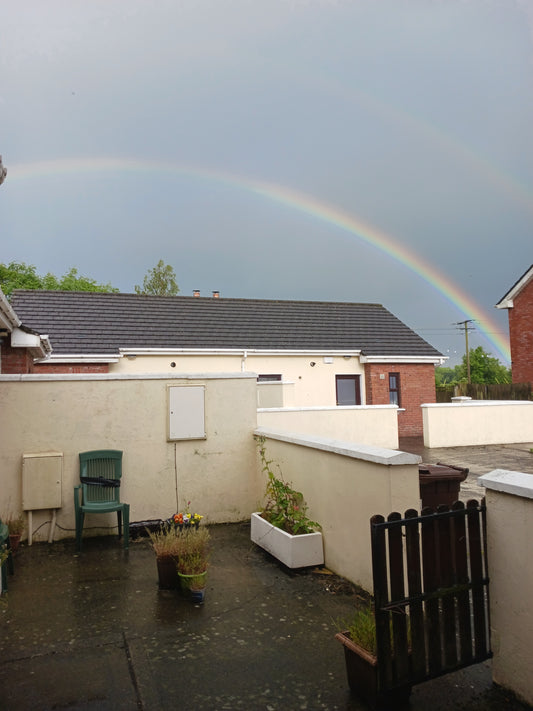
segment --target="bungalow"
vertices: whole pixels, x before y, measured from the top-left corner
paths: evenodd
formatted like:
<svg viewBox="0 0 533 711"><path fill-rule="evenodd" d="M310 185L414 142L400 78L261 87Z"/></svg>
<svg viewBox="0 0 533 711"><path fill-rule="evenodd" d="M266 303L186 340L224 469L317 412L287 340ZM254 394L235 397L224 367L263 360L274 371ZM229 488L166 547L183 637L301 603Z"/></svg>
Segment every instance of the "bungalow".
<svg viewBox="0 0 533 711"><path fill-rule="evenodd" d="M245 372L258 374L258 407L282 407L347 406L396 404L400 409L399 436L420 436L422 432L421 403L435 402L434 367L444 361L438 351L379 304L220 298L217 291L212 297L188 296L163 297L133 294L18 290L13 293L11 304L21 321L35 333L47 333L54 351L28 361L26 371L10 369L9 359L4 359L3 372L60 373L217 373Z"/></svg>
<svg viewBox="0 0 533 711"><path fill-rule="evenodd" d="M510 345L512 365L512 379L514 383L520 383L533 382L533 359L531 355L533 351L533 264L518 280L496 305L496 308L508 310L508 316L510 339Z"/></svg>

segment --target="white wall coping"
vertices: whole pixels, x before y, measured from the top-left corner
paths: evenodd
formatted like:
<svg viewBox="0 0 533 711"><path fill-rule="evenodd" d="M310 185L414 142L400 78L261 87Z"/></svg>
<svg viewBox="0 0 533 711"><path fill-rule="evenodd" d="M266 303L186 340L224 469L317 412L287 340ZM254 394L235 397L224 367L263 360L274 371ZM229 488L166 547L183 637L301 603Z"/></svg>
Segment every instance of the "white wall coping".
<svg viewBox="0 0 533 711"><path fill-rule="evenodd" d="M352 411L386 409L391 409L395 410L398 409L396 405L390 405L370 405L348 406L338 406L334 405L314 406L290 407L262 408L258 408L258 412L297 412L320 411Z"/></svg>
<svg viewBox="0 0 533 711"><path fill-rule="evenodd" d="M513 405L514 406L533 406L533 401L515 400L510 400L506 401L502 400L461 400L460 402L444 403L425 403L421 404L421 408L456 408L505 406Z"/></svg>
<svg viewBox="0 0 533 711"><path fill-rule="evenodd" d="M42 373L36 374L4 374L0 375L0 382L15 382L19 381L28 382L51 381L102 381L133 380L205 380L228 379L251 379L256 380L256 375L242 372L216 373L211 372L207 373L143 373L80 373L72 374L68 373L46 374Z"/></svg>
<svg viewBox="0 0 533 711"><path fill-rule="evenodd" d="M283 432L260 427L254 430L255 435L302 446L308 447L374 463L394 466L399 465L414 464L418 465L422 460L420 456L401 451L350 442L283 431Z"/></svg>
<svg viewBox="0 0 533 711"><path fill-rule="evenodd" d="M478 482L487 489L506 493L525 498L533 499L533 475L531 474L501 469L497 469L478 477Z"/></svg>

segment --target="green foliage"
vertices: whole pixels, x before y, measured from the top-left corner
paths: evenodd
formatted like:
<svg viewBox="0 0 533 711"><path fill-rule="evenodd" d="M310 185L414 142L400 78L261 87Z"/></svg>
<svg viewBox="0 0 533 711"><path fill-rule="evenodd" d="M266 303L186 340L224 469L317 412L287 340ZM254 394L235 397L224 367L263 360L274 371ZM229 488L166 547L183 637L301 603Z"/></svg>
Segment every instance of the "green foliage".
<svg viewBox="0 0 533 711"><path fill-rule="evenodd" d="M11 262L7 264L0 263L0 287L5 295L9 296L14 289L42 289L42 277L37 275L35 266L16 262Z"/></svg>
<svg viewBox="0 0 533 711"><path fill-rule="evenodd" d="M202 573L207 569L210 551L210 535L209 530L205 527L201 527L197 529L194 527L180 530L177 539L178 543L177 564L178 572L187 575L196 575Z"/></svg>
<svg viewBox="0 0 533 711"><path fill-rule="evenodd" d="M470 369L471 383L489 384L492 383L509 383L512 381L511 370L507 368L496 358L492 357L480 346L469 351ZM462 364L458 367L458 382L467 382L468 376L467 360L465 355L462 360Z"/></svg>
<svg viewBox="0 0 533 711"><path fill-rule="evenodd" d="M35 266L11 261L9 264L0 263L0 288L8 298L14 289L53 290L103 292L118 292L118 289L109 284L100 284L88 277L79 276L77 268L73 267L59 278L48 272L44 277L37 274Z"/></svg>
<svg viewBox="0 0 533 711"><path fill-rule="evenodd" d="M265 437L256 437L263 470L268 476L265 494L266 503L262 511L263 518L273 525L293 535L298 535L311 533L319 529L320 525L307 517L307 506L304 501L302 493L295 491L280 475L276 477L271 468L273 461L266 458Z"/></svg>
<svg viewBox="0 0 533 711"><path fill-rule="evenodd" d="M435 381L437 386L450 384L454 384L459 382L460 375L459 371L460 371L461 366L458 365L453 368L445 367L435 367Z"/></svg>
<svg viewBox="0 0 533 711"><path fill-rule="evenodd" d="M470 382L480 384L498 384L511 383L512 379L511 370L505 366L496 358L485 352L481 345L476 348L469 350L470 370ZM439 367L435 368L435 380L437 386L449 384L456 384L462 382L468 382L468 370L466 354L463 357L461 365L457 365L453 368Z"/></svg>
<svg viewBox="0 0 533 711"><path fill-rule="evenodd" d="M377 650L376 628L374 611L371 605L366 606L356 609L352 617L347 621L340 623L342 629L347 631L350 638L354 643L365 649L372 654L376 656Z"/></svg>
<svg viewBox="0 0 533 711"><path fill-rule="evenodd" d="M174 269L169 265L165 265L162 259L161 259L153 269L148 270L147 275L144 277L142 289L139 285L135 285L135 293L140 294L166 296L174 296L180 291L176 281L176 275Z"/></svg>

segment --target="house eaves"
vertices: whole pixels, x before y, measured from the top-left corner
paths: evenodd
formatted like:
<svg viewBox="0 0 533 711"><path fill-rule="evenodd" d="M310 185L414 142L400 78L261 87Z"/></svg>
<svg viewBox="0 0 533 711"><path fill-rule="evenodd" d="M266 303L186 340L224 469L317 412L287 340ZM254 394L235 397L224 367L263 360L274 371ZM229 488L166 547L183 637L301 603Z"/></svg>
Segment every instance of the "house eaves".
<svg viewBox="0 0 533 711"><path fill-rule="evenodd" d="M443 364L449 358L446 356L435 357L429 356L393 356L385 355L381 356L377 355L366 356L361 354L360 361L363 365L364 363L375 364L388 364L392 363L405 364L431 364L439 366Z"/></svg>
<svg viewBox="0 0 533 711"><path fill-rule="evenodd" d="M531 265L529 269L525 272L495 306L495 308L502 309L514 308L514 299L518 294L533 277L533 265Z"/></svg>
<svg viewBox="0 0 533 711"><path fill-rule="evenodd" d="M32 330L21 325L20 327L14 328L11 334L11 345L14 349L18 347L27 349L34 359L41 359L49 357L52 352L52 347L49 339L47 335L40 334Z"/></svg>
<svg viewBox="0 0 533 711"><path fill-rule="evenodd" d="M14 310L1 290L0 291L0 330L10 333L16 328L20 326L21 322Z"/></svg>
<svg viewBox="0 0 533 711"><path fill-rule="evenodd" d="M142 356L170 356L185 355L190 356L194 355L203 356L225 356L229 355L248 356L254 355L259 356L305 356L356 357L360 356L361 351L345 349L341 350L313 349L300 350L237 348L229 348L225 349L215 348L205 348L203 349L191 348L120 348L120 354L125 357Z"/></svg>
<svg viewBox="0 0 533 711"><path fill-rule="evenodd" d="M66 363L117 363L123 356L115 354L110 355L102 354L50 354L46 355L43 355L35 361L40 364L47 363L61 364Z"/></svg>

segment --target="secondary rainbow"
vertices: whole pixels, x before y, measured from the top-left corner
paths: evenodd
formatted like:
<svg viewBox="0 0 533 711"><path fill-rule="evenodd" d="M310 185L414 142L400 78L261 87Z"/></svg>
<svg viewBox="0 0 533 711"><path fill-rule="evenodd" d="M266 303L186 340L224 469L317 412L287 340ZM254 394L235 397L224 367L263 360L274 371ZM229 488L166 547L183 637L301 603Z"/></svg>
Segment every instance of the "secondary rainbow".
<svg viewBox="0 0 533 711"><path fill-rule="evenodd" d="M466 319L472 319L488 341L506 361L510 362L510 351L506 340L498 334L500 328L470 296L428 262L408 249L398 240L391 237L350 212L306 194L281 185L240 176L216 170L165 162L102 157L82 159L65 159L8 166L8 176L4 189L10 179L34 179L47 176L85 172L152 172L176 174L210 180L250 192L306 214L344 231L373 246L411 270L462 312Z"/></svg>

